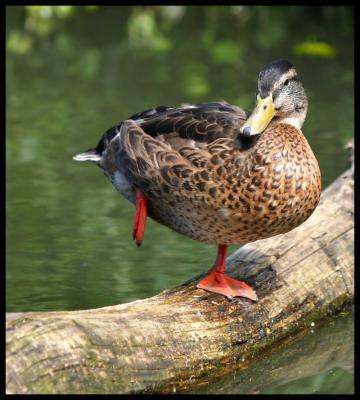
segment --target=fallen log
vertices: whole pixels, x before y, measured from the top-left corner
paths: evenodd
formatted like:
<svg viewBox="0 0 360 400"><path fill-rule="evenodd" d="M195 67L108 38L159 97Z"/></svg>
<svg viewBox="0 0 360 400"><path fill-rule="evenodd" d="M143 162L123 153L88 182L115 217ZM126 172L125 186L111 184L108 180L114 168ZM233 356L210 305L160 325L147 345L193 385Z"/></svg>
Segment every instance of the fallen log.
<svg viewBox="0 0 360 400"><path fill-rule="evenodd" d="M256 289L259 299L257 303L241 298L230 301L222 296L195 288L199 276L178 287L166 290L151 298L98 309L77 311L16 313L7 315L6 387L8 393L161 393L188 391L207 382L208 377L221 376L234 369L247 368L253 358L276 342L329 315L338 312L354 300L354 235L353 166L339 177L323 192L319 205L312 216L303 224L289 233L246 245L227 259L227 269L234 278L244 280Z"/></svg>

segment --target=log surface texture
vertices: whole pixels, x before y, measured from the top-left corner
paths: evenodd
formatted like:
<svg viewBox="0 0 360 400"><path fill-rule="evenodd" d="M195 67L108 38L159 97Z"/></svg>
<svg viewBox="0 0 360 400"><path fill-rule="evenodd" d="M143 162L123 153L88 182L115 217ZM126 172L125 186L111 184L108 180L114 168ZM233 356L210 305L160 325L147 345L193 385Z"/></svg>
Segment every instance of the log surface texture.
<svg viewBox="0 0 360 400"><path fill-rule="evenodd" d="M196 289L197 277L178 287L166 290L153 297L124 304L97 309L79 311L16 313L7 315L6 387L8 393L164 393L184 392L205 383L209 377L214 378L235 369L246 368L254 357L281 339L352 303L354 294L354 230L353 167L344 173L323 192L319 205L311 217L301 226L286 234L245 245L227 259L227 270L233 277L246 281L256 290L259 298L257 303L240 298L229 301L223 296Z"/></svg>

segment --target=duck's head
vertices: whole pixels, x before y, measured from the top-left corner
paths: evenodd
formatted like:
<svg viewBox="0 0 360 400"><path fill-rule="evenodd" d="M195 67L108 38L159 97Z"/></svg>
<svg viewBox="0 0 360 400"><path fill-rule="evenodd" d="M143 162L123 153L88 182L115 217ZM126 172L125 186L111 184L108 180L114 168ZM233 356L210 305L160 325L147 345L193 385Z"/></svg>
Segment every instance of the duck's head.
<svg viewBox="0 0 360 400"><path fill-rule="evenodd" d="M247 137L262 133L270 124L283 122L291 124L300 130L305 119L307 111L307 98L303 87L298 78L297 73L293 65L289 62L285 60L279 59L266 65L259 74L256 95L256 106L252 113L241 128L241 133Z"/></svg>

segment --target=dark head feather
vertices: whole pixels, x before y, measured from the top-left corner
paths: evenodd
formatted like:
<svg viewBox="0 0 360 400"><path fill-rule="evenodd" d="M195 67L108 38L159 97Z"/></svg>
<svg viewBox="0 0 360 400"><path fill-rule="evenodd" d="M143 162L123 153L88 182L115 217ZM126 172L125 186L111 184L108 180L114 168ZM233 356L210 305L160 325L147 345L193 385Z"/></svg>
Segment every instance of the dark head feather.
<svg viewBox="0 0 360 400"><path fill-rule="evenodd" d="M287 72L290 69L294 67L288 60L278 59L266 65L262 70L259 75L258 82L258 89L261 97L264 98L268 96L275 82L277 82L283 74Z"/></svg>

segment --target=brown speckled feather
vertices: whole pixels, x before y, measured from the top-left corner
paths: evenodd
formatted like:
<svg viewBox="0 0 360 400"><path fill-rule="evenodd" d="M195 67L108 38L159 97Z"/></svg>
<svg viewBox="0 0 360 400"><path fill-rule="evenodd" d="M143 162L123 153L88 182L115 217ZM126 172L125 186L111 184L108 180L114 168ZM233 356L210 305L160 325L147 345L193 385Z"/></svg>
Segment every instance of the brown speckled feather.
<svg viewBox="0 0 360 400"><path fill-rule="evenodd" d="M132 189L138 187L149 200L149 215L161 223L194 239L216 244L241 244L268 237L291 230L308 218L318 203L320 194L320 172L315 158L305 138L299 130L287 124L274 124L262 134L254 138L245 138L239 134L239 129L248 115L242 110L224 103L213 103L209 104L175 109L166 107L149 110L123 122L104 146L100 165L115 185L129 200L133 201Z"/></svg>

